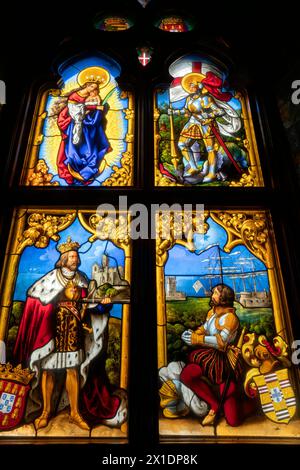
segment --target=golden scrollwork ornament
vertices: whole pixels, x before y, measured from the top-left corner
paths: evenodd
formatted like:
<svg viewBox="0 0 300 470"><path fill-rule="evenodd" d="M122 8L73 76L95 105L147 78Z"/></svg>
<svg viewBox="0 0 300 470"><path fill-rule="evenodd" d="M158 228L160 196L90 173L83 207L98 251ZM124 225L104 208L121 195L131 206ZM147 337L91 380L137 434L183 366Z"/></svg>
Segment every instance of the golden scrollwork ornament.
<svg viewBox="0 0 300 470"><path fill-rule="evenodd" d="M75 220L76 214L75 212L62 215L57 214L47 214L39 212L30 213L27 219L25 229L19 238L17 252L21 253L26 246L34 246L38 248L43 248L47 247L51 239L57 242L60 238L58 233L68 227Z"/></svg>
<svg viewBox="0 0 300 470"><path fill-rule="evenodd" d="M113 172L110 177L105 180L102 184L104 186L129 186L132 184L133 176L133 160L131 152L127 151L122 154L121 163L121 167L115 166L112 167Z"/></svg>
<svg viewBox="0 0 300 470"><path fill-rule="evenodd" d="M176 243L186 247L191 252L195 251L194 237L195 233L206 233L209 227L208 223L206 221L209 216L209 211L185 213L181 211L171 211L156 214L156 242L157 266L164 266L168 256L168 252Z"/></svg>
<svg viewBox="0 0 300 470"><path fill-rule="evenodd" d="M249 250L253 254L263 262L266 266L270 268L272 264L272 258L270 250L269 237L269 232L267 224L266 216L264 212L245 212L241 213L228 211L229 212L211 212L212 219L226 230L228 237L227 243L224 248L225 252L230 252L236 245L244 244Z"/></svg>

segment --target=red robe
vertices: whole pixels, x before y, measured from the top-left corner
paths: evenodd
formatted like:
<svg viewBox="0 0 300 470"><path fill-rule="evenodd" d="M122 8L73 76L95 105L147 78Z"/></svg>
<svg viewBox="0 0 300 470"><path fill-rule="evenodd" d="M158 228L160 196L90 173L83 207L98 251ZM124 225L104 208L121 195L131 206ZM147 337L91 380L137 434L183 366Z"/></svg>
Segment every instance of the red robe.
<svg viewBox="0 0 300 470"><path fill-rule="evenodd" d="M57 123L62 135L62 140L59 148L57 160L58 174L64 180L71 185L75 183L74 179L69 170L68 165L73 168L76 172L80 173L84 180L82 184L86 185L91 184L98 172L98 168L106 153L112 151L103 127L103 119L107 111L107 107L105 104L103 110L99 110L95 104L86 104L84 110L95 112L87 114L82 122L83 129L82 138L77 144L72 144L72 135L74 128L74 123L70 114L68 106L65 106L59 114ZM76 92L72 92L68 98L68 102L75 104L84 104L87 99Z"/></svg>
<svg viewBox="0 0 300 470"><path fill-rule="evenodd" d="M54 314L55 304L51 303L43 305L38 298L28 297L26 301L18 332L14 350L14 357L16 362L28 367L33 353L50 345L55 336L55 318ZM113 418L116 414L120 404L120 398L111 394L108 387L109 386L105 371L104 360L96 358L90 368L87 380L81 391L80 406L82 413L87 421L92 425L100 423L104 420ZM41 410L36 409L36 415L40 414ZM85 296L85 289L82 289L82 296ZM54 351L49 349L49 353Z"/></svg>

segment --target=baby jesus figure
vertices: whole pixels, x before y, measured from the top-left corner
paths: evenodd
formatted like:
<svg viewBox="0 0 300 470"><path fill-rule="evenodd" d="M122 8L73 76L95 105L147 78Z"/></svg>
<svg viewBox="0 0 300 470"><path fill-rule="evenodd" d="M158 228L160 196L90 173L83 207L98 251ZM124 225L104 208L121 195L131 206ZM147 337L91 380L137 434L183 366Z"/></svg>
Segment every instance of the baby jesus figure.
<svg viewBox="0 0 300 470"><path fill-rule="evenodd" d="M85 101L85 105L88 106L97 106L97 109L103 110L103 106L101 106L101 99L99 95L99 93L97 89L90 91L90 93L87 97Z"/></svg>
<svg viewBox="0 0 300 470"><path fill-rule="evenodd" d="M103 110L103 106L101 104L101 99L99 95L98 88L90 91L83 103L69 103L68 106L70 115L74 121L73 136L72 141L74 145L79 144L81 140L82 130L82 123L85 115L89 113L93 108L87 109L87 106L91 106L96 108L98 110Z"/></svg>

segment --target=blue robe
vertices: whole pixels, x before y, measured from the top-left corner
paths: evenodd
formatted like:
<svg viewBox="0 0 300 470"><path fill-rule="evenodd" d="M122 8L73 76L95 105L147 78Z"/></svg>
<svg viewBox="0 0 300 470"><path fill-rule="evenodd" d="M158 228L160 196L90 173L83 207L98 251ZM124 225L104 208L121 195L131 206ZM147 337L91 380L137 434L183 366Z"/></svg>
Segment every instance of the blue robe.
<svg viewBox="0 0 300 470"><path fill-rule="evenodd" d="M103 119L108 107L102 111L93 106L88 105L86 108L90 112L84 116L82 123L82 132L80 140L77 145L73 143L73 131L75 124L69 113L67 105L61 112L58 119L58 125L62 131L63 137L58 155L58 172L60 177L66 180L68 184L83 185L92 183L99 172L99 166L106 153L111 150L110 145L103 128ZM84 100L75 92L68 98L81 104ZM83 178L83 181L73 177L68 169L68 165Z"/></svg>

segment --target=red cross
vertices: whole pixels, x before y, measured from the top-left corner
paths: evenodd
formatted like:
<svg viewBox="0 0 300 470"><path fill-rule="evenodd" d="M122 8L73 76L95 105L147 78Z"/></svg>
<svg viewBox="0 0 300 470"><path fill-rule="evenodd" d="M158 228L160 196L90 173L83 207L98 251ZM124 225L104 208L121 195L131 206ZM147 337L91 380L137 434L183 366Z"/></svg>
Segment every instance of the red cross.
<svg viewBox="0 0 300 470"><path fill-rule="evenodd" d="M138 58L140 62L143 66L146 66L150 61L151 57L149 56L147 56L146 52L143 52Z"/></svg>

